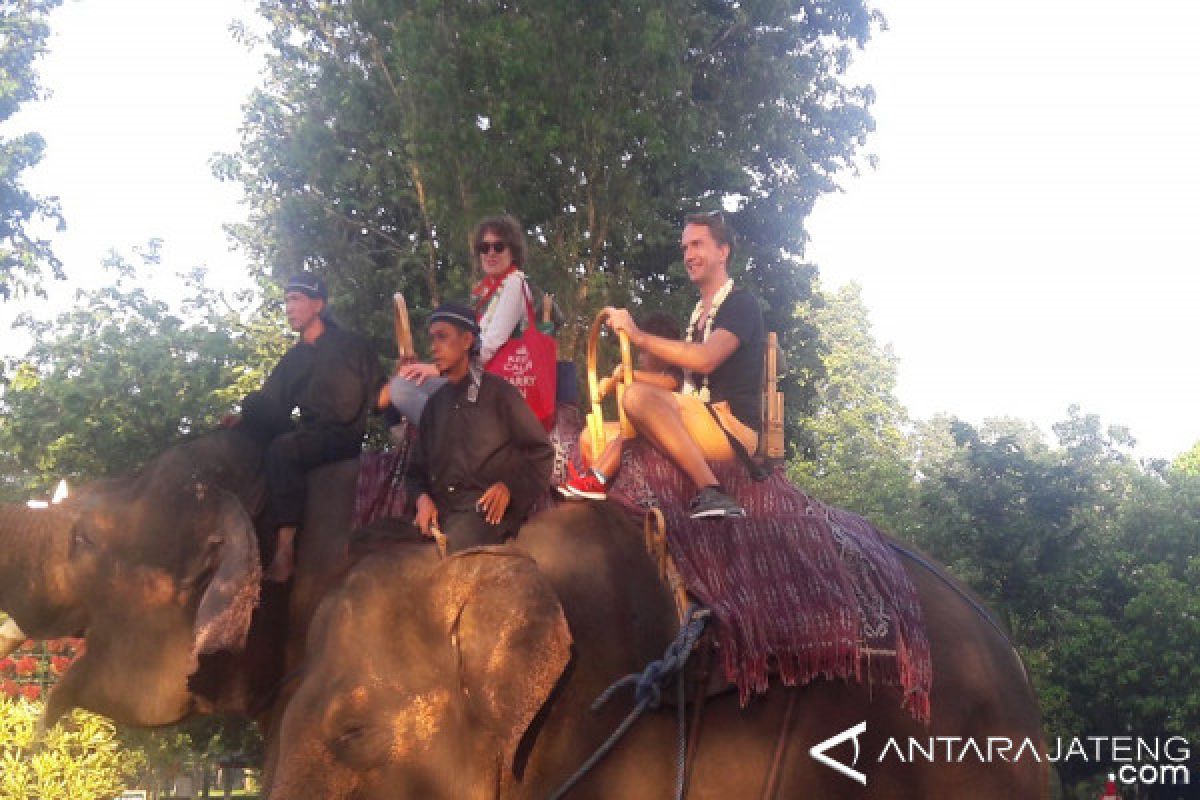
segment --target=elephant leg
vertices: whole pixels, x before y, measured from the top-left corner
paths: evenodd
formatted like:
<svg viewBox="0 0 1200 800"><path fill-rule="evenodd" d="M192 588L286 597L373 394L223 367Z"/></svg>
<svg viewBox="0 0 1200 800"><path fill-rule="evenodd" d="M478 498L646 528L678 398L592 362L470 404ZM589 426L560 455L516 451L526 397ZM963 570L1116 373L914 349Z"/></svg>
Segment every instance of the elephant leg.
<svg viewBox="0 0 1200 800"><path fill-rule="evenodd" d="M0 628L0 658L5 658L17 649L27 638L23 631L18 627L14 620L9 617Z"/></svg>
<svg viewBox="0 0 1200 800"><path fill-rule="evenodd" d="M473 511L455 512L439 517L439 524L448 541L448 552L452 553L474 547L501 544L505 538L500 527L486 522L480 513Z"/></svg>

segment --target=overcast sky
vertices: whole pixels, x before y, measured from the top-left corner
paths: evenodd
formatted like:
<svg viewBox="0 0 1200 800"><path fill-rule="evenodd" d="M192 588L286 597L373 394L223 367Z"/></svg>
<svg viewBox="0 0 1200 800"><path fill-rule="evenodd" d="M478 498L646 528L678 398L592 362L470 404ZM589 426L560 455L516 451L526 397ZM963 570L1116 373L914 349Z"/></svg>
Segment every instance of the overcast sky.
<svg viewBox="0 0 1200 800"><path fill-rule="evenodd" d="M877 89L876 130L867 148L880 156L879 170L844 182L844 194L822 198L810 223L810 251L829 289L851 280L862 283L877 335L900 355L900 397L918 418L943 410L976 422L989 415L1015 415L1048 427L1074 402L1132 430L1144 455L1172 456L1200 439L1200 379L1194 366L1192 313L1200 286L1194 236L1200 224L1200 2L1145 0L1135 5L1104 0L895 0L882 5L891 25L858 57L854 75ZM227 252L221 224L241 218L237 188L216 183L208 168L213 152L237 148L241 103L258 80L259 61L229 37L228 22L253 14L253 4L242 0L68 0L50 19L55 31L41 73L53 97L24 111L9 129L37 129L47 138L48 155L27 182L37 191L60 195L69 228L55 243L75 285L94 283L97 264L112 246L126 250L154 235L165 239L166 271L205 262L224 285L244 282L241 259Z"/></svg>
<svg viewBox="0 0 1200 800"><path fill-rule="evenodd" d="M1183 0L1145 0L1136 4L1106 0L898 0L884 6L891 30L876 37L859 59L855 75L875 86L877 131L868 148L880 156L878 171L844 182L845 194L821 199L808 227L813 240L807 256L819 264L826 285L860 282L879 338L892 343L901 360L899 392L918 417L946 410L973 421L1004 414L1037 421L1046 431L1073 403L1132 429L1144 455L1171 457L1200 439L1200 376L1196 368L1196 307L1200 292L1196 237L1200 224L1200 4Z"/></svg>
<svg viewBox="0 0 1200 800"><path fill-rule="evenodd" d="M237 150L242 103L259 81L260 60L232 38L228 27L235 18L254 19L254 4L245 0L67 0L51 16L50 52L40 65L41 82L51 95L43 102L27 105L9 127L37 130L47 141L46 155L26 181L34 191L60 196L68 230L55 237L55 249L67 269L71 285L94 282L102 258L114 247L126 252L153 236L163 238L166 265L185 269L204 262L224 281L243 281L244 261L228 251L221 224L243 218L239 187L213 179L209 163L216 152Z"/></svg>

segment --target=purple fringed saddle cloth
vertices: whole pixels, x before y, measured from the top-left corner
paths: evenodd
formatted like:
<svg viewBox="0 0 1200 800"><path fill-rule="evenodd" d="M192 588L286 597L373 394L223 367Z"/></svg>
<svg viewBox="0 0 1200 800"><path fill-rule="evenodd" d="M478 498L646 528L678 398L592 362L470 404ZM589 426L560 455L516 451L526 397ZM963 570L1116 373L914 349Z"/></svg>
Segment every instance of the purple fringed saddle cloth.
<svg viewBox="0 0 1200 800"><path fill-rule="evenodd" d="M404 476L412 446L415 440L415 426L404 423L396 444L388 451L364 451L359 457L359 470L351 525L357 528L379 519L405 517L407 499L404 487Z"/></svg>
<svg viewBox="0 0 1200 800"><path fill-rule="evenodd" d="M638 514L657 506L665 516L669 548L688 590L713 611L720 623L715 631L727 679L737 685L743 705L753 693L767 690L769 673L775 669L785 685L804 684L818 677L872 682L901 687L902 704L918 721L928 722L932 669L921 609L914 586L882 534L861 516L823 504L794 487L778 468L763 482L752 481L742 463L713 464L718 481L747 509L746 519L691 520L685 510L695 488L669 460L641 439L627 443L617 479L609 490L609 499Z"/></svg>
<svg viewBox="0 0 1200 800"><path fill-rule="evenodd" d="M861 516L823 504L790 484L779 469L763 482L753 482L740 462L713 465L718 480L749 512L745 519L691 520L685 511L695 487L670 461L640 439L626 446L621 468L608 497L638 517L651 507L660 508L666 520L669 549L690 592L715 613L715 634L727 680L737 685L743 705L753 693L765 691L772 671L787 685L804 684L820 676L900 687L903 705L918 721L928 722L932 672L929 646L915 588L882 534ZM405 501L401 477L408 449L403 445L384 454L364 454L355 511L355 524L403 513ZM557 452L554 480L562 481L567 460L575 460L580 420L575 409L560 408L558 423L549 434Z"/></svg>

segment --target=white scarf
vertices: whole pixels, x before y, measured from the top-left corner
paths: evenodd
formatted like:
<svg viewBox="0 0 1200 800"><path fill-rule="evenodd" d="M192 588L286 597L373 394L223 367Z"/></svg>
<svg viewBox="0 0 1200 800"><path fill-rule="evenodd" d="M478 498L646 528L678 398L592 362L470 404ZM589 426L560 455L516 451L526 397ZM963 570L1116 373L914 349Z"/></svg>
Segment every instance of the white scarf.
<svg viewBox="0 0 1200 800"><path fill-rule="evenodd" d="M705 323L702 342L707 341L712 332L715 318L721 305L726 299L733 289L733 281L730 277L714 296ZM705 374L700 386L696 386L694 379L695 373L688 371L683 387L683 394L687 395L698 396L701 401L706 403L710 402L709 376ZM703 297L697 303L693 310L688 323L686 334L686 341L690 343L694 341L694 336L696 325L703 310Z"/></svg>

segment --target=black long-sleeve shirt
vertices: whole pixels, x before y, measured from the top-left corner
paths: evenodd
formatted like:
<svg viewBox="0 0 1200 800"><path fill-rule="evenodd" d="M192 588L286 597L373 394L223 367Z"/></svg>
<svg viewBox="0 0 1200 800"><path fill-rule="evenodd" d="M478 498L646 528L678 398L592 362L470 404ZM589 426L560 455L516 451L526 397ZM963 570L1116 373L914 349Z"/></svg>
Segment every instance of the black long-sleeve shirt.
<svg viewBox="0 0 1200 800"><path fill-rule="evenodd" d="M489 373L482 373L476 402L469 402L467 390L471 382L470 374L458 383L448 383L430 396L422 414L417 440L406 475L406 485L412 498L428 492L440 512L471 511L484 491L499 480L507 486L512 496L500 527L513 532L524 519L533 503L549 488L555 454L544 429L518 391L501 378Z"/></svg>
<svg viewBox="0 0 1200 800"><path fill-rule="evenodd" d="M312 343L300 341L287 351L270 374L261 390L248 396L243 403L243 416L256 428L274 433L289 429L292 410L298 407L300 411L299 428L324 431L338 438L360 440L365 432L367 417L374 405L376 394L384 378L377 358L366 340L328 321L325 332Z"/></svg>

